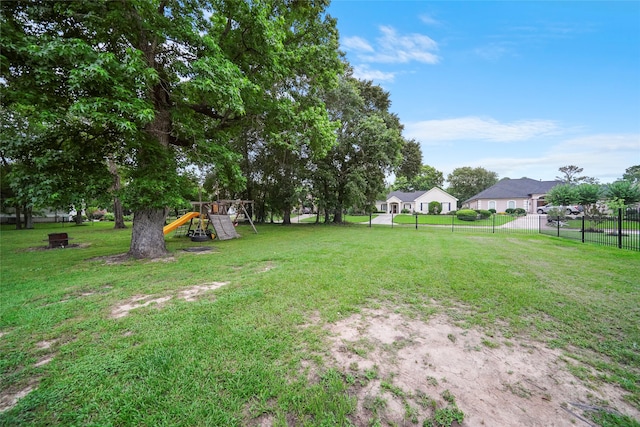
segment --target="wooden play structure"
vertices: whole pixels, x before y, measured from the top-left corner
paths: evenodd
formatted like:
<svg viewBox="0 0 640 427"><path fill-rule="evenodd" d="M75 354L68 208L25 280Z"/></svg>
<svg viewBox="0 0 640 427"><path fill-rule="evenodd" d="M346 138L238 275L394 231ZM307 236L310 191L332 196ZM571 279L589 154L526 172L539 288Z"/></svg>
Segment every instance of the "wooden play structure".
<svg viewBox="0 0 640 427"><path fill-rule="evenodd" d="M245 200L219 200L214 202L191 202L199 211L189 212L183 215L163 228L164 235L174 231L178 235L184 235L189 237L194 241L203 241L211 239L226 240L240 237L235 228L239 220L243 219L248 221L257 235L257 231L246 207L252 208L253 201Z"/></svg>

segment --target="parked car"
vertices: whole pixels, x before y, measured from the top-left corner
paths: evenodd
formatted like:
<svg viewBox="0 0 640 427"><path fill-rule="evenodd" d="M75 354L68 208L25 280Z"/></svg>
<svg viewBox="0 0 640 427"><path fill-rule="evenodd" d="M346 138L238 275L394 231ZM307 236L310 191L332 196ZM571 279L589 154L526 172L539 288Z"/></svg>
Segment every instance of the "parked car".
<svg viewBox="0 0 640 427"><path fill-rule="evenodd" d="M566 212L566 214L572 214L576 215L582 212L583 210L582 206L577 205L563 206L558 206L549 204L544 206L538 207L537 212L539 214L547 214L551 209L555 209Z"/></svg>

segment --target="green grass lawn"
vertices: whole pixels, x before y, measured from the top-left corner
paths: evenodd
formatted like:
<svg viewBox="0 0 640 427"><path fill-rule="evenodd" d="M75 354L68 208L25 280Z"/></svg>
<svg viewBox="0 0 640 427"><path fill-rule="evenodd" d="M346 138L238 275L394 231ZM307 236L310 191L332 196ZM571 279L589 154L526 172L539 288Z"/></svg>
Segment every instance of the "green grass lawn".
<svg viewBox="0 0 640 427"><path fill-rule="evenodd" d="M33 388L14 408L0 414L0 425L250 425L267 413L277 425L345 425L355 409L348 376L338 371L323 356L328 333L322 326L381 303L424 318L453 306L465 307L462 321L470 327L497 328L506 336L523 336L565 351L568 356L592 369L592 381L612 383L625 390L626 399L640 409L640 253L583 244L540 235L491 234L482 236L400 227L339 227L320 225L258 225L258 235L245 225L238 226L242 239L205 243L216 250L200 253L185 252L184 248L204 245L185 238L166 237L172 258L109 263L99 258L127 252L131 230L113 230L110 223L96 223L82 226L37 225L35 230L16 231L3 225L0 243L0 392ZM125 318L110 318L114 307L136 296L174 296L159 309L155 304L135 310ZM46 245L47 233L66 231L78 247L50 250L33 250ZM190 302L177 297L182 289L217 282L229 283ZM312 359L320 368L317 378L306 375L303 361Z"/></svg>

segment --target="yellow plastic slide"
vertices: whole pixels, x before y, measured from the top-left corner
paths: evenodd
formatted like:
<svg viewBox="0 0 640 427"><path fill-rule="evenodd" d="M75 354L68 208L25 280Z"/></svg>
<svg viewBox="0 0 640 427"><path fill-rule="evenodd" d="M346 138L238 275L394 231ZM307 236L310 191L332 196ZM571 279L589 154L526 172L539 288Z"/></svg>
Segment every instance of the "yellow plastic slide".
<svg viewBox="0 0 640 427"><path fill-rule="evenodd" d="M165 235L169 233L192 219L200 216L200 212L189 212L176 220L167 225L163 227L163 232Z"/></svg>

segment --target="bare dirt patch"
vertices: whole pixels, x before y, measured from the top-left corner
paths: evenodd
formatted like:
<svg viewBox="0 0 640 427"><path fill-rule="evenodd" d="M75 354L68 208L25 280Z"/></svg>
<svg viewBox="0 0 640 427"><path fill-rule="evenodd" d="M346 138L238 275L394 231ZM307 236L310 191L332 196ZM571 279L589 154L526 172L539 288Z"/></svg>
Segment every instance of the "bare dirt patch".
<svg viewBox="0 0 640 427"><path fill-rule="evenodd" d="M52 355L48 355L41 358L34 364L34 367L40 367L45 365L51 362L55 357L55 355L53 353Z"/></svg>
<svg viewBox="0 0 640 427"><path fill-rule="evenodd" d="M151 295L136 295L112 308L110 318L121 318L127 316L133 310L155 304L160 308L175 296L190 302L196 301L197 297L208 291L216 289L228 284L230 282L212 282L179 290L176 295L157 296Z"/></svg>
<svg viewBox="0 0 640 427"><path fill-rule="evenodd" d="M36 389L39 383L39 379L31 379L28 384L20 387L12 388L0 392L0 413L4 412L12 408L17 404L19 400L23 398Z"/></svg>
<svg viewBox="0 0 640 427"><path fill-rule="evenodd" d="M274 268L275 268L275 264L271 261L267 261L263 268L259 270L259 273L262 273L267 272Z"/></svg>
<svg viewBox="0 0 640 427"><path fill-rule="evenodd" d="M172 296L159 297L155 298L151 295L136 295L125 302L114 307L111 312L111 318L121 318L127 316L131 311L139 308L146 307L152 304L156 304L160 306L172 298Z"/></svg>
<svg viewBox="0 0 640 427"><path fill-rule="evenodd" d="M366 426L377 419L384 423L399 425L413 425L433 416L435 408L451 407L452 400L464 414L463 426L566 426L587 425L582 418L582 408L607 404L632 417L640 417L640 412L622 400L623 392L610 384L586 385L567 371L565 361L560 351L547 348L544 344L514 339L507 340L498 335L488 336L478 329L464 329L454 325L446 315L439 314L427 321L410 319L386 309L367 310L331 325L330 330L333 335L330 354L339 369L356 379L357 409L354 421L358 426Z"/></svg>
<svg viewBox="0 0 640 427"><path fill-rule="evenodd" d="M214 290L219 288L229 283L227 282L214 282L209 284L197 285L183 290L179 292L179 297L187 301L194 301L197 299L196 297L207 291Z"/></svg>
<svg viewBox="0 0 640 427"><path fill-rule="evenodd" d="M70 244L66 246L62 247L54 247L44 246L30 247L16 250L16 252L28 252L41 251L56 250L60 250L80 248L86 248L90 246L90 243L80 243L78 244Z"/></svg>
<svg viewBox="0 0 640 427"><path fill-rule="evenodd" d="M59 341L54 339L55 340L44 340L37 343L36 342L36 347L39 349L43 350L44 349L50 349L53 345L57 343Z"/></svg>

